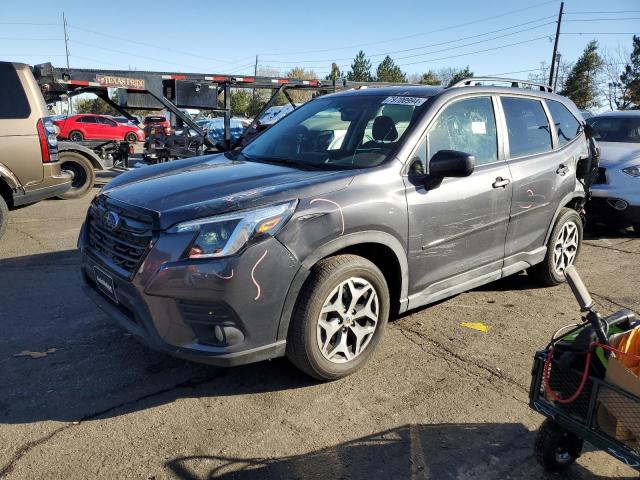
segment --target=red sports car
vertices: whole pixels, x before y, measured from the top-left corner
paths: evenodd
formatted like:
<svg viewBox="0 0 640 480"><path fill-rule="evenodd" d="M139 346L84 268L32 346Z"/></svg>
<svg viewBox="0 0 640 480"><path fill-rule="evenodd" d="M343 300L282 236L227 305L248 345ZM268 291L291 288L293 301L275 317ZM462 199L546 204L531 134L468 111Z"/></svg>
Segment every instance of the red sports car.
<svg viewBox="0 0 640 480"><path fill-rule="evenodd" d="M104 140L125 140L131 143L145 140L143 131L139 127L119 123L107 116L91 114L80 114L70 116L65 119L54 121L60 129L59 137L73 141L91 140L95 139Z"/></svg>

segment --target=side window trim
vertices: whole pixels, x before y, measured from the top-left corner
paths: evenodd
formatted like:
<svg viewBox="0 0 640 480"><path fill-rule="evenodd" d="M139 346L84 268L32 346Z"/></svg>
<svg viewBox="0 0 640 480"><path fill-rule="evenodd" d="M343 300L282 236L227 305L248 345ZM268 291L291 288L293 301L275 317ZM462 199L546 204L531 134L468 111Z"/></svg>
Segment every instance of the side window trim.
<svg viewBox="0 0 640 480"><path fill-rule="evenodd" d="M490 93L473 93L455 97L446 101L439 107L437 111L426 124L406 159L403 169L402 175L406 176L409 172L411 161L415 156L422 143L426 141L426 137L429 131L444 110L451 105L460 101L481 97L490 99L492 103L493 111L496 124L497 146L497 160L476 166L476 169L489 165L493 165L506 161L508 157L503 149L505 144L501 138L501 123L500 116L502 110L498 96ZM506 132L504 129L503 137Z"/></svg>
<svg viewBox="0 0 640 480"><path fill-rule="evenodd" d="M500 102L500 109L503 116L504 124L504 139L505 161L517 161L547 154L553 152L557 149L557 136L552 124L552 120L545 101L540 97L523 95L505 94L499 95ZM550 129L551 141L551 149L526 155L522 155L515 157L511 157L510 148L510 143L508 133L508 128L506 118L502 104L502 98L514 98L532 100L539 102L541 105Z"/></svg>

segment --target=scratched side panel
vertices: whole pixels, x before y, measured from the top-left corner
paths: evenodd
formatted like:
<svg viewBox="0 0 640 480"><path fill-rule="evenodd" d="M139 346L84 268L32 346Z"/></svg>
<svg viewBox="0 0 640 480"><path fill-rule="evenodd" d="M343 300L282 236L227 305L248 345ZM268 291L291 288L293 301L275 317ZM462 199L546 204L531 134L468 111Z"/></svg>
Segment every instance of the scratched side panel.
<svg viewBox="0 0 640 480"><path fill-rule="evenodd" d="M302 262L319 248L333 240L351 233L367 231L388 233L396 239L405 251L408 225L405 190L400 173L400 163L391 162L377 168L363 171L355 175L351 183L344 189L323 194L312 195L301 198L296 212L283 231L278 235L278 239Z"/></svg>

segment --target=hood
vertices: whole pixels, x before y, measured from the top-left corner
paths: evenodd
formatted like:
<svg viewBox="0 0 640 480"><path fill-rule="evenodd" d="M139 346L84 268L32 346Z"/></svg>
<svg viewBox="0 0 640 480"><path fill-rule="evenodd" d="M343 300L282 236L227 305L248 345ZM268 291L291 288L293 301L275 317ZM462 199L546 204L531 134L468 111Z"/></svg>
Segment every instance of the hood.
<svg viewBox="0 0 640 480"><path fill-rule="evenodd" d="M634 159L640 161L640 143L605 142L597 141L597 144L600 149L601 154L599 162L599 165L603 167L608 167L621 166Z"/></svg>
<svg viewBox="0 0 640 480"><path fill-rule="evenodd" d="M325 194L345 187L353 175L353 171L329 171L305 170L272 164L228 159L223 153L137 169L119 176L105 187L101 193L109 198L153 212L158 220L159 228L165 229L179 222L230 212L313 195Z"/></svg>

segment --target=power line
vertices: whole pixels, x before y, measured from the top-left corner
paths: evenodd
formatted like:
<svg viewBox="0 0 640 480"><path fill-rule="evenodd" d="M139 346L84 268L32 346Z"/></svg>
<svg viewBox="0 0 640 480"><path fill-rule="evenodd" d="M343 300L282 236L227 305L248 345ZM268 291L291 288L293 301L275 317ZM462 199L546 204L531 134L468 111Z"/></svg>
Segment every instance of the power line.
<svg viewBox="0 0 640 480"><path fill-rule="evenodd" d="M594 11L572 12L566 12L567 15L572 15L591 14L612 14L633 13L640 13L640 10L628 10L626 11Z"/></svg>
<svg viewBox="0 0 640 480"><path fill-rule="evenodd" d="M371 42L333 48L292 52L270 53L261 53L261 55L274 56L300 54L317 53L349 49L378 44L391 42L404 39L427 35L483 22L503 17L524 11L529 10L553 3L556 3L556 0L551 0L531 6L483 18L476 20L425 32Z"/></svg>
<svg viewBox="0 0 640 480"><path fill-rule="evenodd" d="M38 26L58 26L61 24L57 23L44 23L24 22L0 22L0 24L5 25L17 25Z"/></svg>
<svg viewBox="0 0 640 480"><path fill-rule="evenodd" d="M555 17L553 16L546 16L538 19L491 31L442 42L429 44L411 48L385 52L370 55L366 58L381 57L389 55L422 49L437 46L447 45L469 39L476 38L512 29L521 26L544 20ZM279 61L268 59L263 62L280 64L283 63L289 64L302 63L306 64L313 63L322 63L352 60L352 57L345 57L341 58L336 58L319 60L297 61ZM548 22L538 25L506 34L482 40L465 45L461 45L452 48L457 48L488 41L532 30L555 23L556 22ZM423 52L423 54L438 52L448 50L444 49L433 52ZM410 56L398 58L410 58Z"/></svg>
<svg viewBox="0 0 640 480"><path fill-rule="evenodd" d="M419 64L437 61L444 60L451 58L455 58L465 56L497 50L523 44L530 43L544 39L549 39L548 35L543 36L531 39L490 48L468 52L456 55L452 55L444 57L434 59L430 59L422 61L408 63L397 65L400 66L406 66Z"/></svg>
<svg viewBox="0 0 640 480"><path fill-rule="evenodd" d="M65 39L63 38L48 38L28 37L0 37L0 40L10 40L31 41L61 41Z"/></svg>
<svg viewBox="0 0 640 480"><path fill-rule="evenodd" d="M636 35L639 33L637 32L562 32L562 35Z"/></svg>
<svg viewBox="0 0 640 480"><path fill-rule="evenodd" d="M572 19L564 20L567 22L584 22L605 21L619 21L636 20L640 20L640 17L630 17L626 18L604 18L582 19Z"/></svg>
<svg viewBox="0 0 640 480"><path fill-rule="evenodd" d="M173 49L144 42L132 40L123 37L94 30L74 25L69 25L71 28L102 36L119 40L143 46L162 50L202 59L207 60L222 65L237 63L234 61L225 61L197 54L191 52ZM253 56L246 58L253 58Z"/></svg>

